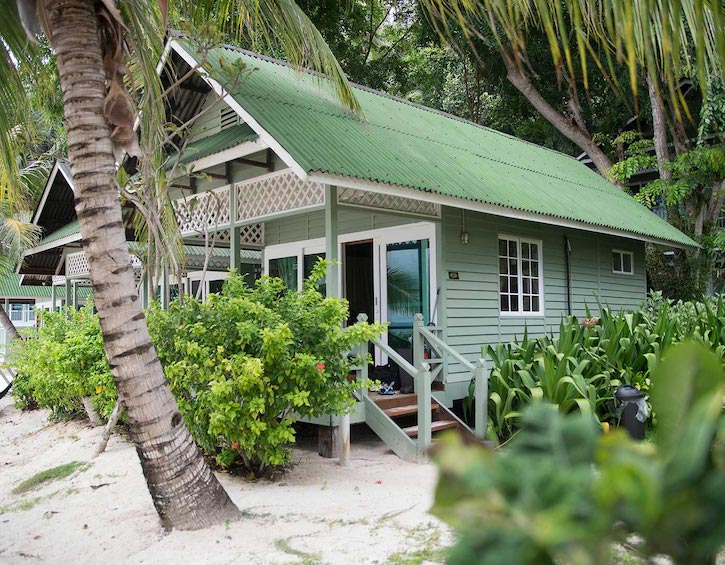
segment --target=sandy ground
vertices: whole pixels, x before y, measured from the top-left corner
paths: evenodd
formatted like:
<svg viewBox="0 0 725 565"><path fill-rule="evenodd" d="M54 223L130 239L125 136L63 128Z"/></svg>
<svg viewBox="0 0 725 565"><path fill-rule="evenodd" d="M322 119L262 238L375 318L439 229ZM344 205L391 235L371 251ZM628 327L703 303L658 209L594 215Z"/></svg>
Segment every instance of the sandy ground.
<svg viewBox="0 0 725 565"><path fill-rule="evenodd" d="M242 521L197 532L164 532L160 527L133 447L121 436L114 434L106 452L95 460L90 457L101 430L76 421L50 424L47 411L19 412L7 396L0 404L0 563L232 563L270 564L281 563L356 563L403 564L440 562L442 549L452 541L450 531L429 513L437 473L433 466L404 463L366 428L353 427L351 466L344 468L317 455L315 437L302 438L294 451L295 468L276 482L250 480L219 473L220 480L244 514ZM89 467L23 495L10 492L17 484L39 472L72 461L89 462Z"/></svg>

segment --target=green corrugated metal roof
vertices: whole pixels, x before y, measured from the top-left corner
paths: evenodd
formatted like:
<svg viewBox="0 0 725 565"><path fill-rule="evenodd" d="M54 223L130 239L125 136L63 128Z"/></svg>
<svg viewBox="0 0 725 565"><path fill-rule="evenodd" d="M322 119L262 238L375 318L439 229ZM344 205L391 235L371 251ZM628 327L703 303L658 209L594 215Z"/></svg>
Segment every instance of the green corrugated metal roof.
<svg viewBox="0 0 725 565"><path fill-rule="evenodd" d="M44 238L39 242L37 246L53 242L72 235L80 235L80 230L78 220L75 220L53 232Z"/></svg>
<svg viewBox="0 0 725 565"><path fill-rule="evenodd" d="M236 83L231 92L234 98L291 156L305 171L331 174L412 188L423 191L620 230L685 245L696 245L693 241L574 158L481 126L360 87L355 87L355 93L364 111L364 118L353 115L343 107L329 87L321 87L320 80L310 73L298 73L289 66L237 49L226 47L212 50L207 57L209 73L225 83L225 68L235 68L228 64L240 59L255 71ZM182 41L191 54L194 48Z"/></svg>
<svg viewBox="0 0 725 565"><path fill-rule="evenodd" d="M20 275L14 274L9 274L5 276L0 276L0 297L21 298L50 298L52 290L50 286L32 286L20 285Z"/></svg>
<svg viewBox="0 0 725 565"><path fill-rule="evenodd" d="M246 124L240 124L223 129L219 132L200 139L188 144L180 160L181 163L186 164L204 157L221 152L236 146L242 143L256 140L258 136L250 126Z"/></svg>
<svg viewBox="0 0 725 565"><path fill-rule="evenodd" d="M21 298L51 298L52 294L52 290L50 285L46 286L20 285L20 275L14 274L10 274L0 278L0 297ZM77 289L77 294L79 298L86 298L92 295L92 288L85 286L79 286ZM56 287L58 299L64 297L65 289L65 285L60 285Z"/></svg>

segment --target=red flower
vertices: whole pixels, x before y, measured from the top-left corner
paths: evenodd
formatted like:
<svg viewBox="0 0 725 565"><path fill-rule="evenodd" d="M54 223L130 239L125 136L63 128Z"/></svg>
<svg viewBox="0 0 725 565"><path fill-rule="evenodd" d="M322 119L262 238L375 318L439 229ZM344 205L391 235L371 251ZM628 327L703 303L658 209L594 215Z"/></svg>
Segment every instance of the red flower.
<svg viewBox="0 0 725 565"><path fill-rule="evenodd" d="M239 448L239 444L238 442L234 442L231 444L231 448L235 450Z"/></svg>
<svg viewBox="0 0 725 565"><path fill-rule="evenodd" d="M325 369L325 367L324 363L319 363L316 365L316 369L321 372Z"/></svg>

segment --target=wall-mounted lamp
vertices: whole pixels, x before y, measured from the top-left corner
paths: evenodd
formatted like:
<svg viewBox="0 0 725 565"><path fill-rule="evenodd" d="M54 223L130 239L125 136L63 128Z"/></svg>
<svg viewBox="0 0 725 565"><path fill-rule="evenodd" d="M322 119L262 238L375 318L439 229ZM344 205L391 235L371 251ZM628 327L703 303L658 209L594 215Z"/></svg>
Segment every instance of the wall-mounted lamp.
<svg viewBox="0 0 725 565"><path fill-rule="evenodd" d="M461 243L466 246L469 242L469 233L466 231L465 226L465 210L462 210L462 225L460 237Z"/></svg>

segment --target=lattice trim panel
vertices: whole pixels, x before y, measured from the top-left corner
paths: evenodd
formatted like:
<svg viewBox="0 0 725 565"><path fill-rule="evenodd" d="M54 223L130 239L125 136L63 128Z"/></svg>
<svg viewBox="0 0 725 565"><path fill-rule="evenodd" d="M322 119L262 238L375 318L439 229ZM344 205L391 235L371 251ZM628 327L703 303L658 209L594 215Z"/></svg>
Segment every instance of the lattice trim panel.
<svg viewBox="0 0 725 565"><path fill-rule="evenodd" d="M298 177L292 171L286 170L259 177L250 181L246 181L235 185L237 200L237 211L236 220L240 222L254 218L264 217L272 214L324 204L324 188L322 184L303 180Z"/></svg>
<svg viewBox="0 0 725 565"><path fill-rule="evenodd" d="M346 205L392 211L439 218L441 215L440 205L434 203L397 196L349 188L341 188L338 193L338 203Z"/></svg>
<svg viewBox="0 0 725 565"><path fill-rule="evenodd" d="M214 231L220 226L228 226L230 222L230 187L226 186L214 190L201 193L177 200L174 204L174 208L178 225L182 235L195 232L202 233L208 230Z"/></svg>
<svg viewBox="0 0 725 565"><path fill-rule="evenodd" d="M66 256L65 271L66 275L61 279L64 284L66 276L76 278L80 276L84 276L89 274L89 267L87 259L83 251L69 254ZM132 254L131 257L131 263L134 270L134 276L137 277L136 272L143 270L143 264L140 258ZM57 284L55 282L56 278L54 276L53 280L53 284ZM59 282L61 277L58 277Z"/></svg>
<svg viewBox="0 0 725 565"><path fill-rule="evenodd" d="M265 223L257 223L239 227L240 235L240 241L242 245L250 245L263 247L265 244Z"/></svg>

